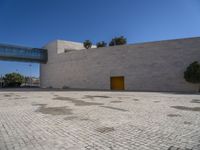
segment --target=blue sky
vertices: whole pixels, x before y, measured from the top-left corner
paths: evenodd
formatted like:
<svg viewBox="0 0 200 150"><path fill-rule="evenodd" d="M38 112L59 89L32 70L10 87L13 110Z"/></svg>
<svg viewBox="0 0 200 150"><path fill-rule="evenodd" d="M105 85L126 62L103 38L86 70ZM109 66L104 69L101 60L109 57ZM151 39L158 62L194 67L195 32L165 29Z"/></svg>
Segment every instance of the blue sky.
<svg viewBox="0 0 200 150"><path fill-rule="evenodd" d="M95 43L104 40L109 42L112 37L123 35L128 39L128 43L133 43L171 39L200 36L200 0L0 0L0 43L4 43L15 44L33 47L41 47L50 41L61 39L80 42L89 39ZM33 76L39 76L39 64L32 64L31 71L28 63L6 62L0 61L0 74L16 71L26 75L30 75L30 71Z"/></svg>

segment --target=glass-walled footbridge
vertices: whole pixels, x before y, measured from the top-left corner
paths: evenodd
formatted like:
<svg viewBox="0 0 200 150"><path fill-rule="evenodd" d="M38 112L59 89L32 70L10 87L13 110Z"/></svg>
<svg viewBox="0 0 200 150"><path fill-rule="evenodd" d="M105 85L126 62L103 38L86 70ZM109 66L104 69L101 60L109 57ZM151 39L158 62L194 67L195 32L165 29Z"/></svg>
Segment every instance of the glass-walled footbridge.
<svg viewBox="0 0 200 150"><path fill-rule="evenodd" d="M48 57L47 50L45 49L35 48L31 48L19 46L4 44L0 44L0 60L17 61L28 62L45 63L47 62Z"/></svg>

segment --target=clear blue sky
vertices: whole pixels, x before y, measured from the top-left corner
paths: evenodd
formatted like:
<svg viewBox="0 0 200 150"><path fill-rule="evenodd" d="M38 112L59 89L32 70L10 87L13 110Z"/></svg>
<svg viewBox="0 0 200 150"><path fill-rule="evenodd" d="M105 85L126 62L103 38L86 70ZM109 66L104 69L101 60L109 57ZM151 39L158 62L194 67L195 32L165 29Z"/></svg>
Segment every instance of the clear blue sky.
<svg viewBox="0 0 200 150"><path fill-rule="evenodd" d="M82 42L86 39L90 39L95 43L98 41L104 40L108 42L113 37L123 35L128 39L128 43L131 43L169 39L200 36L200 0L0 0L0 43L4 43L15 44L34 47L41 47L46 43L53 40L60 39ZM17 71L25 75L30 75L30 70L29 63L4 62L0 61L0 74L4 74L10 72ZM39 64L33 64L31 71L33 76L39 76Z"/></svg>

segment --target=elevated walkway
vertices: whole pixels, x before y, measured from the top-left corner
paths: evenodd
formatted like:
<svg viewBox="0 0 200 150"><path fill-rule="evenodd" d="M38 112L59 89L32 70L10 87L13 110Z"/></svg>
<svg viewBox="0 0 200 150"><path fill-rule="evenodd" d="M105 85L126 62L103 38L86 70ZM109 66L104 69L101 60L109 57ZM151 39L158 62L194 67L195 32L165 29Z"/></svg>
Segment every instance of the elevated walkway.
<svg viewBox="0 0 200 150"><path fill-rule="evenodd" d="M28 62L45 63L47 62L48 58L47 50L46 49L34 48L25 47L12 45L4 44L0 44L0 60L17 61Z"/></svg>

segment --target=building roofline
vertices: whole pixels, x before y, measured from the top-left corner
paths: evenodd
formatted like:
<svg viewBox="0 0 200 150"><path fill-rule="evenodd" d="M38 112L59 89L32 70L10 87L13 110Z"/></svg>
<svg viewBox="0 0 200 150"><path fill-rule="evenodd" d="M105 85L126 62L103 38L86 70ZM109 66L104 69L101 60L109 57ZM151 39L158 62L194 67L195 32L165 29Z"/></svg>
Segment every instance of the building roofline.
<svg viewBox="0 0 200 150"><path fill-rule="evenodd" d="M189 37L179 38L169 39L159 40L153 41L139 42L127 44L128 45L141 45L146 44L157 43L164 42L177 41L185 40L198 39L199 38L200 40L200 36L196 37ZM122 44L121 46L123 46Z"/></svg>
<svg viewBox="0 0 200 150"><path fill-rule="evenodd" d="M137 45L150 44L164 42L176 41L181 40L179 41L184 40L196 39L200 38L200 36L196 37L189 37L179 38L169 39L163 40L149 41L141 42L131 43L124 45L116 45L119 46L132 46ZM84 44L80 42L69 41L58 39L59 40L54 40L49 42L46 44L45 45L45 46L51 43L59 41L67 42L77 44ZM110 47L116 47L114 46L107 46ZM92 49L97 49L95 48L89 48ZM102 47L105 48L107 47Z"/></svg>

